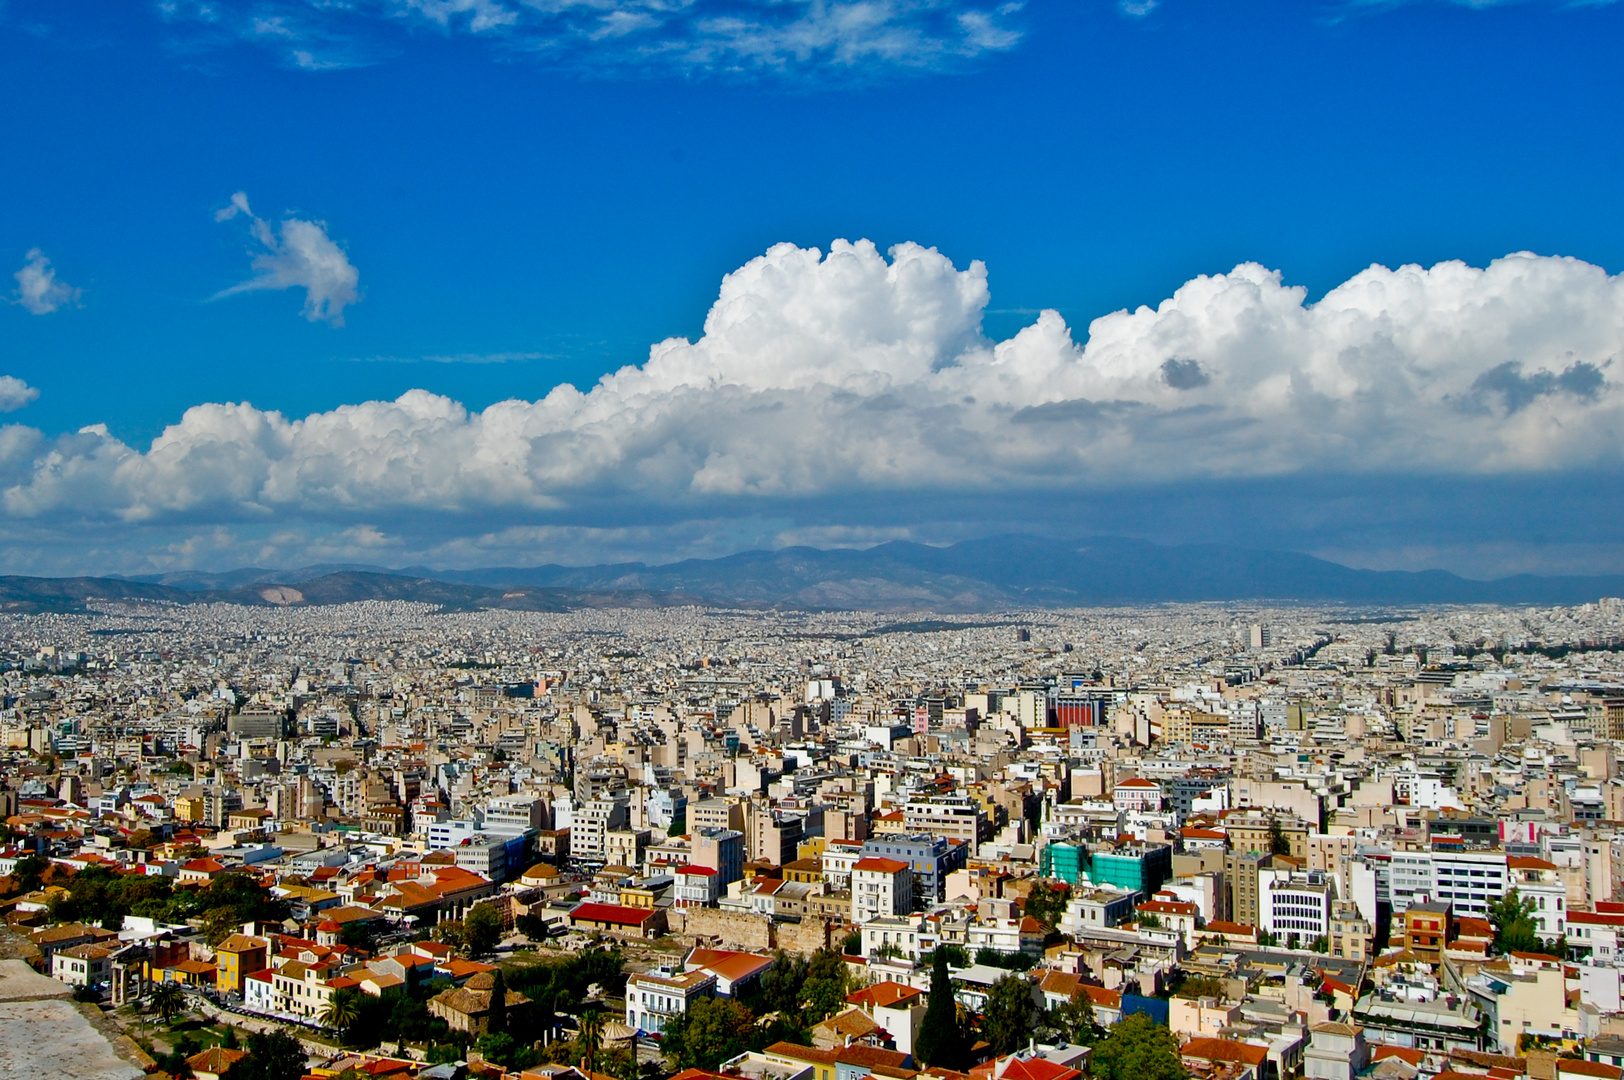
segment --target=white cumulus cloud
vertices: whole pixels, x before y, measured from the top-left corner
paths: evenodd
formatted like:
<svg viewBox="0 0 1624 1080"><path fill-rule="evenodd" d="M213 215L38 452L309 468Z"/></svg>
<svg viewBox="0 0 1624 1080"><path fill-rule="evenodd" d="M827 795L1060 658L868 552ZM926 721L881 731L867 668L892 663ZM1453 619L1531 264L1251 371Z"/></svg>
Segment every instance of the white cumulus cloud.
<svg viewBox="0 0 1624 1080"><path fill-rule="evenodd" d="M0 412L11 412L21 409L39 397L39 390L31 386L25 381L15 376L0 376Z"/></svg>
<svg viewBox="0 0 1624 1080"><path fill-rule="evenodd" d="M336 326L343 326L343 308L362 299L358 289L359 273L342 248L329 237L325 223L288 217L275 226L252 213L245 192L235 193L228 206L215 213L215 221L229 221L240 214L248 219L251 234L259 246L252 256L253 278L217 293L213 300L243 292L300 288L305 289L304 317L311 321L325 320Z"/></svg>
<svg viewBox="0 0 1624 1080"><path fill-rule="evenodd" d="M1329 474L1491 476L1624 465L1624 392L1615 360L1624 354L1624 280L1576 259L1517 253L1478 269L1458 262L1365 270L1317 301L1256 263L1191 280L1158 305L1101 315L1080 338L1053 310L1005 341L987 339L980 322L991 295L982 263L959 269L937 250L903 243L886 255L867 242L836 241L827 252L781 244L725 277L698 340L670 339L585 391L563 384L538 401L506 400L477 412L423 390L292 419L245 403L196 405L142 451L95 427L52 441L27 428L0 444L0 501L11 518L48 520L87 513L116 521L471 520L493 513L534 521L587 507L609 520L629 507L665 506L673 514L784 499L1095 490L1125 485Z"/></svg>
<svg viewBox="0 0 1624 1080"><path fill-rule="evenodd" d="M56 278L56 270L40 249L34 248L26 253L24 266L13 275L18 284L14 296L14 302L35 315L49 314L77 301L81 291Z"/></svg>

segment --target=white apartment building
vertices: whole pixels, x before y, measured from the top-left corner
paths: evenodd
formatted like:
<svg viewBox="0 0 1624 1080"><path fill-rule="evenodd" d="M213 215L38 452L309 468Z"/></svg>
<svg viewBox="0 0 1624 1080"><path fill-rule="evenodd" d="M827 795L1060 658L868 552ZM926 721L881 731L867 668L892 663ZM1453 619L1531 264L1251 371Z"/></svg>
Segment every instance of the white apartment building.
<svg viewBox="0 0 1624 1080"><path fill-rule="evenodd" d="M959 840L968 845L971 856L976 855L982 833L987 824L984 810L967 795L946 795L908 802L903 808L905 828L909 835L925 833Z"/></svg>
<svg viewBox="0 0 1624 1080"><path fill-rule="evenodd" d="M1509 877L1506 854L1486 852L1435 852L1393 852L1390 862L1390 894L1393 915L1401 914L1411 903L1432 900L1451 901L1455 917L1487 918L1489 907L1507 893Z"/></svg>
<svg viewBox="0 0 1624 1080"><path fill-rule="evenodd" d="M463 819L455 819L430 823L426 831L428 849L432 851L459 846L464 842L475 839L479 836L480 830L478 824L471 820Z"/></svg>
<svg viewBox="0 0 1624 1080"><path fill-rule="evenodd" d="M676 1016L685 1015L693 1001L714 995L717 977L701 969L680 974L662 968L631 976L627 979L625 1023L636 1031L659 1034Z"/></svg>
<svg viewBox="0 0 1624 1080"><path fill-rule="evenodd" d="M853 841L828 841L821 857L822 874L824 882L832 890L843 890L850 886L852 866L861 858L862 843Z"/></svg>
<svg viewBox="0 0 1624 1080"><path fill-rule="evenodd" d="M1294 874L1290 871L1259 870L1259 928L1274 935L1288 945L1294 938L1299 946L1307 946L1317 938L1329 936L1335 888L1323 873Z"/></svg>
<svg viewBox="0 0 1624 1080"><path fill-rule="evenodd" d="M606 858L606 836L609 831L625 829L629 823L628 801L625 797L588 800L574 812L570 838L571 858L580 862L602 864Z"/></svg>
<svg viewBox="0 0 1624 1080"><path fill-rule="evenodd" d="M1570 946L1577 950L1587 951L1592 964L1613 966L1624 962L1624 912L1614 911L1589 912L1575 911L1568 914L1567 923ZM1610 903L1608 907L1619 907Z"/></svg>
<svg viewBox="0 0 1624 1080"><path fill-rule="evenodd" d="M531 831L545 828L547 819L547 803L538 797L523 795L510 795L491 798L486 804L483 817L483 832L502 839L512 839Z"/></svg>
<svg viewBox="0 0 1624 1080"><path fill-rule="evenodd" d="M911 911L913 899L912 887L913 873L909 863L881 857L867 857L856 861L851 870L852 921L859 927L876 917L907 915Z"/></svg>
<svg viewBox="0 0 1624 1080"><path fill-rule="evenodd" d="M884 916L871 919L861 926L862 956L873 958L882 951L895 950L901 957L917 962L922 955L934 949L941 939L937 926L920 915L905 916Z"/></svg>
<svg viewBox="0 0 1624 1080"><path fill-rule="evenodd" d="M718 871L710 867L691 865L684 865L674 869L674 904L679 907L704 906L715 906L720 897L722 888Z"/></svg>

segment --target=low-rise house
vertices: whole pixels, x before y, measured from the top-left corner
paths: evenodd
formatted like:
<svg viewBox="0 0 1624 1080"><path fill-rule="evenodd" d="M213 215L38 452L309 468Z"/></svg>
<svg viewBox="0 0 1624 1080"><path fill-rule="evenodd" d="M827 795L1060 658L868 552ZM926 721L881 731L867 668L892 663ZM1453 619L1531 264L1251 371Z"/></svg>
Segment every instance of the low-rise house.
<svg viewBox="0 0 1624 1080"><path fill-rule="evenodd" d="M1227 1080L1270 1080L1272 1074L1269 1068L1268 1051L1266 1047L1215 1037L1197 1037L1186 1040L1181 1047L1180 1056L1186 1070L1191 1077Z"/></svg>
<svg viewBox="0 0 1624 1080"><path fill-rule="evenodd" d="M276 1013L276 995L274 983L274 973L269 969L263 969L248 974L244 977L241 990L244 1009L251 1012L268 1015Z"/></svg>
<svg viewBox="0 0 1624 1080"><path fill-rule="evenodd" d="M716 993L721 996L737 997L758 983L762 974L772 963L772 958L748 952L694 948L684 960L684 971L702 970L716 977Z"/></svg>
<svg viewBox="0 0 1624 1080"><path fill-rule="evenodd" d="M204 1050L186 1059L187 1066L196 1080L223 1080L237 1063L248 1056L245 1051L216 1046Z"/></svg>
<svg viewBox="0 0 1624 1080"><path fill-rule="evenodd" d="M837 1049L857 1045L866 1045L895 1049L890 1035L866 1013L860 1008L853 1007L827 1018L815 1025L810 1031L813 1047L820 1049Z"/></svg>
<svg viewBox="0 0 1624 1080"><path fill-rule="evenodd" d="M628 907L616 904L589 902L579 904L569 912L570 925L575 928L612 934L618 936L650 939L665 931L665 910Z"/></svg>
<svg viewBox="0 0 1624 1080"><path fill-rule="evenodd" d="M889 1034L894 1049L905 1054L912 1054L927 1007L926 995L920 989L887 979L847 995L847 1002L861 1009L870 1016L875 1023Z"/></svg>
<svg viewBox="0 0 1624 1080"><path fill-rule="evenodd" d="M662 1033L675 1017L685 1015L695 1000L715 995L717 986L717 977L702 967L680 973L659 969L629 976L626 986L626 1025L634 1030L654 1034Z"/></svg>
<svg viewBox="0 0 1624 1080"><path fill-rule="evenodd" d="M51 972L53 977L76 987L96 987L107 981L110 969L110 958L114 950L104 945L85 943L57 951L52 957Z"/></svg>
<svg viewBox="0 0 1624 1080"><path fill-rule="evenodd" d="M270 939L235 933L216 947L216 987L223 992L238 994L243 993L243 981L248 975L270 967Z"/></svg>

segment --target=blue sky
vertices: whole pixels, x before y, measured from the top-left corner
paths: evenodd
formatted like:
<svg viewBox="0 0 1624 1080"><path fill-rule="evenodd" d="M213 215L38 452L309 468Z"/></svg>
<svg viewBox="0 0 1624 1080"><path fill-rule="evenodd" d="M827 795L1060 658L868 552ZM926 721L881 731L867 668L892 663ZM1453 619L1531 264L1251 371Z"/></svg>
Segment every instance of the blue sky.
<svg viewBox="0 0 1624 1080"><path fill-rule="evenodd" d="M1373 566L1445 566L1467 572L1624 570L1613 527L1624 427L1607 363L1623 350L1620 294L1624 4L1225 2L987 4L950 0L829 3L458 0L132 4L7 0L0 8L0 148L0 283L20 274L0 322L0 400L14 407L0 436L0 567L70 572L337 560L454 565L674 557L786 542L855 543L904 536L939 542L1014 526L1291 546ZM1368 268L1460 261L1475 269L1524 250L1544 257L1489 276L1420 278L1409 306L1385 307L1398 286L1370 281L1352 290L1377 329L1290 322ZM942 382L1033 324L1053 309L1080 352L1025 360L1020 389L990 406L986 381ZM1092 319L1166 301L1203 274L1236 284L1201 318L1134 329L1107 373L1088 334ZM673 336L696 342L676 368L498 426L487 406L592 385ZM760 264L741 296L782 325L705 329L724 274ZM1272 287L1245 284L1253 316L1236 316L1239 264L1255 264L1306 290L1283 315ZM874 241L845 271L765 252L783 242L828 253L837 238ZM1283 381L1337 404L1319 423L1269 396ZM909 430L871 439L863 410L901 401ZM1398 336L1405 393L1371 359ZM1284 319L1260 339L1237 339L1232 318ZM251 402L204 416L151 447L189 408ZM889 262L894 244L936 248L939 260ZM1011 417L1053 417L1069 402L1066 427L1038 430ZM1195 363L1196 385L1177 386L1166 361ZM419 389L415 406L364 410ZM896 284L904 262L931 284ZM1427 493L1399 514L1394 491Z"/></svg>

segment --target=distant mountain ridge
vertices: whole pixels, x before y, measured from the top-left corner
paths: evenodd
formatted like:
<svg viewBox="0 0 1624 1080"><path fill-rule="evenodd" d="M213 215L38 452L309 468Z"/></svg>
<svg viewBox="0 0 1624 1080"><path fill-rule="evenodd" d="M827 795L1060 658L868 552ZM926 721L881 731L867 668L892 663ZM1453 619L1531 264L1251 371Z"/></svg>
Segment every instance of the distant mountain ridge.
<svg viewBox="0 0 1624 1080"><path fill-rule="evenodd" d="M133 577L0 578L0 612L83 611L88 600L186 604L221 602L260 606L313 606L377 599L432 603L449 610L502 609L552 611L597 607L701 604L757 608L957 612L1167 602L1258 600L1368 604L1493 603L1500 604L1570 604L1624 594L1624 576L1548 577L1525 575L1480 582L1442 571L1362 571L1304 554L1213 545L1164 546L1128 538L1056 540L1020 535L972 540L943 548L897 541L862 550L796 547L661 564L626 563L579 567L556 565L447 570L330 564L287 570L245 568L222 572L184 571Z"/></svg>
<svg viewBox="0 0 1624 1080"><path fill-rule="evenodd" d="M1358 570L1306 554L1215 545L1160 546L1143 540L1107 537L1073 541L1013 535L967 541L941 548L898 540L863 550L797 547L656 565L632 563L579 567L553 565L431 572L417 567L411 571L469 583L612 589L637 588L671 595L725 599L741 604L778 607L973 610L1007 607L1097 606L1128 603L1263 600L1380 604L1477 603L1578 603L1624 593L1624 576L1554 577L1522 575L1481 582L1439 570L1414 572Z"/></svg>
<svg viewBox="0 0 1624 1080"><path fill-rule="evenodd" d="M0 577L0 613L80 612L96 601L186 605L224 603L263 607L324 606L370 600L397 600L433 604L444 610L498 609L561 612L584 607L659 607L671 601L634 589L606 593L600 590L522 586L509 588L475 585L380 570L308 568L313 572L234 571L217 574L154 575L184 581L185 585L131 578L62 578Z"/></svg>

